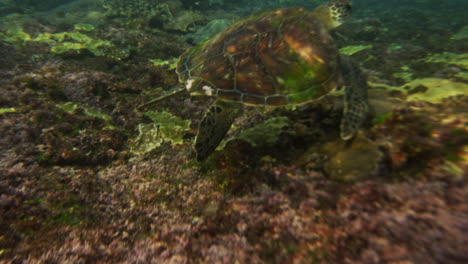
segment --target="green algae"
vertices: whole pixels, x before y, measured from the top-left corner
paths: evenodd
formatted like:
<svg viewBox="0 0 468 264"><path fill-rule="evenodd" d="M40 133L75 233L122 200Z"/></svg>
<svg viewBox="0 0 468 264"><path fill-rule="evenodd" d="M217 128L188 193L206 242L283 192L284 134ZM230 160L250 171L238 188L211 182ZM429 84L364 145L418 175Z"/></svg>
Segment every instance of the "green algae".
<svg viewBox="0 0 468 264"><path fill-rule="evenodd" d="M0 32L0 39L4 41L9 43L19 45L17 44L22 44L26 42L31 40L31 36L27 33L25 33L23 29L20 25L14 24L15 25L10 25L5 32Z"/></svg>
<svg viewBox="0 0 468 264"><path fill-rule="evenodd" d="M183 120L182 118L175 116L168 112L162 111L164 112L148 112L144 114L151 118L159 128L162 137L167 141L169 141L174 144L183 144L183 137L186 131L188 131L190 128L191 121L187 120Z"/></svg>
<svg viewBox="0 0 468 264"><path fill-rule="evenodd" d="M453 76L456 77L468 82L468 72L460 72L456 74Z"/></svg>
<svg viewBox="0 0 468 264"><path fill-rule="evenodd" d="M78 105L71 102L66 102L68 103L62 104L57 105L57 107L68 113L74 113L75 110L79 107Z"/></svg>
<svg viewBox="0 0 468 264"><path fill-rule="evenodd" d="M401 70L403 70L403 72L393 73L392 75L393 77L402 79L408 82L414 79L413 77L413 73L411 71L411 67L405 65L405 66L400 67Z"/></svg>
<svg viewBox="0 0 468 264"><path fill-rule="evenodd" d="M441 103L443 99L448 98L453 96L464 95L468 94L468 84L460 82L453 81L448 79L436 78L419 78L406 83L401 86L391 86L386 84L369 82L370 87L378 88L382 88L386 90L394 92L398 92L406 96L406 100L411 101L424 101L432 103Z"/></svg>
<svg viewBox="0 0 468 264"><path fill-rule="evenodd" d="M104 55L104 47L111 47L112 45L109 41L97 39L92 38L87 35L80 32L64 32L60 33L41 33L35 38L31 40L33 41L47 43L52 45L51 50L53 53L60 54L66 53L72 51L77 51L85 49L90 51L93 55L100 56Z"/></svg>
<svg viewBox="0 0 468 264"><path fill-rule="evenodd" d="M95 30L95 26L91 24L79 23L74 25L74 29L78 31L84 31L89 32Z"/></svg>
<svg viewBox="0 0 468 264"><path fill-rule="evenodd" d="M288 121L289 121L287 117L282 116L280 117L274 117L254 126L254 127L243 130L238 137L238 138L246 141L253 146L270 146L276 143L280 135L283 131L283 129L289 125Z"/></svg>
<svg viewBox="0 0 468 264"><path fill-rule="evenodd" d="M87 50L96 56L104 56L116 60L120 60L128 58L130 55L130 51L126 49L121 49L117 48L110 42L106 40L96 39L89 36L83 33L75 31L70 32L52 33L41 33L35 38L30 40L37 42L48 43L51 47L51 52L58 54L74 53L78 53L82 50ZM75 29L83 31L91 30L90 24L75 24Z"/></svg>
<svg viewBox="0 0 468 264"><path fill-rule="evenodd" d="M148 60L152 63L153 66L158 67L166 67L170 70L176 69L179 59L177 58L173 58L168 60L156 59L152 59Z"/></svg>
<svg viewBox="0 0 468 264"><path fill-rule="evenodd" d="M434 54L423 59L424 62L433 63L443 63L460 66L461 67L465 69L468 69L468 53L460 54L453 53L449 52L442 52L444 53Z"/></svg>
<svg viewBox="0 0 468 264"><path fill-rule="evenodd" d="M453 96L468 94L468 84L452 81L447 79L433 78L423 78L414 80L402 86L406 90L409 92L407 100L412 101L425 101L433 103L439 103L445 98Z"/></svg>
<svg viewBox="0 0 468 264"><path fill-rule="evenodd" d="M392 75L393 77L402 79L406 81L410 81L413 80L413 74L410 72L400 72L396 73L393 73Z"/></svg>
<svg viewBox="0 0 468 264"><path fill-rule="evenodd" d="M78 52L82 50L87 50L96 56L104 56L113 45L107 40L96 39L78 31L94 31L94 26L90 24L76 24L74 27L76 31L55 33L44 32L39 34L34 38L29 34L24 32L22 26L16 25L10 25L5 32L0 32L0 39L15 45L21 45L27 42L49 43L51 52L58 54L62 54L70 52Z"/></svg>
<svg viewBox="0 0 468 264"><path fill-rule="evenodd" d="M154 122L149 124L140 124L138 127L139 136L130 144L131 151L136 154L144 154L152 151L160 147L165 142L172 144L183 144L183 137L190 128L191 120L183 120L182 118L175 116L168 112L163 111L161 112L146 112L145 114Z"/></svg>
<svg viewBox="0 0 468 264"><path fill-rule="evenodd" d="M385 114L378 115L374 117L373 121L373 125L376 126L382 125L387 119L393 116L393 113L383 113Z"/></svg>
<svg viewBox="0 0 468 264"><path fill-rule="evenodd" d="M130 144L130 151L138 155L144 154L156 149L159 148L164 141L161 136L158 127L153 124L140 124L137 128L139 134L135 140Z"/></svg>
<svg viewBox="0 0 468 264"><path fill-rule="evenodd" d="M9 113L16 112L16 109L12 107L10 108L0 108L0 114Z"/></svg>
<svg viewBox="0 0 468 264"><path fill-rule="evenodd" d="M84 107L83 107L85 114L89 116L99 118L105 120L105 121L110 123L112 120L112 118L111 117L96 110L92 108ZM113 129L113 126L109 126L112 127Z"/></svg>
<svg viewBox="0 0 468 264"><path fill-rule="evenodd" d="M401 70L406 71L411 71L411 67L407 66L403 66L399 68L401 68Z"/></svg>
<svg viewBox="0 0 468 264"><path fill-rule="evenodd" d="M100 112L95 109L87 107L84 107L77 104L70 102L68 102L64 104L58 104L57 107L62 110L68 113L73 114L77 109L81 108L87 116L99 118L104 120L106 125L103 129L108 129L112 130L116 128L111 124L112 118L109 116Z"/></svg>
<svg viewBox="0 0 468 264"><path fill-rule="evenodd" d="M388 47L390 50L400 50L402 48L401 45L395 44Z"/></svg>
<svg viewBox="0 0 468 264"><path fill-rule="evenodd" d="M328 92L326 87L323 85L310 85L312 84L321 83L329 77L324 65L319 63L311 64L299 56L297 57L291 57L297 60L297 66L286 68L281 76L277 77L277 81L283 85L289 95L290 104L300 103L319 98ZM291 51L291 55L295 55L295 51Z"/></svg>
<svg viewBox="0 0 468 264"><path fill-rule="evenodd" d="M347 55L349 56L359 52L363 50L368 49L374 47L371 45L351 45L353 46L348 46L344 47L339 50L341 54Z"/></svg>

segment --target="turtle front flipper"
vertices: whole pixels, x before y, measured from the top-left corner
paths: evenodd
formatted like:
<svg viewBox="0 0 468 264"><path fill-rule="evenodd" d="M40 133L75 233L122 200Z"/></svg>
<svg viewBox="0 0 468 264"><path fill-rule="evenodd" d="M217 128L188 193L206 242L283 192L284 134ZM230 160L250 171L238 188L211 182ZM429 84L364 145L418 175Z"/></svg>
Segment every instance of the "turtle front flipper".
<svg viewBox="0 0 468 264"><path fill-rule="evenodd" d="M230 128L235 119L240 113L242 108L239 103L235 103L220 101L218 100L208 109L199 125L198 134L195 140L195 148L197 160L201 161L205 159L214 151Z"/></svg>
<svg viewBox="0 0 468 264"><path fill-rule="evenodd" d="M344 109L340 127L340 135L343 140L349 140L355 135L368 114L368 91L367 80L357 64L352 61L349 57L343 56L341 58L343 76L345 84Z"/></svg>

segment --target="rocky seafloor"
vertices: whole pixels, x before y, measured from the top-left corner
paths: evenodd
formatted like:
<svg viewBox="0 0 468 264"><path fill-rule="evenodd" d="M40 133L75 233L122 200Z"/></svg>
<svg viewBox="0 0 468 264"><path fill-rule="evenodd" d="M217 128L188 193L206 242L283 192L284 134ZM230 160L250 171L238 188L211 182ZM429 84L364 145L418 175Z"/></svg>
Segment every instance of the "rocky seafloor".
<svg viewBox="0 0 468 264"><path fill-rule="evenodd" d="M468 63L467 1L355 1L353 18L333 35L341 51L355 58L368 76L371 114L360 132L351 142L340 141L338 131L342 108L341 95L333 95L315 103L284 109L247 108L216 152L206 162L195 162L192 147L198 124L210 100L182 94L144 110L136 110L138 106L178 85L173 65L183 51L252 12L280 6L303 5L312 8L320 1L128 1L48 1L47 5L32 5L30 1L1 0L0 5L0 214L0 263L416 263L468 263L468 188L467 181Z"/></svg>

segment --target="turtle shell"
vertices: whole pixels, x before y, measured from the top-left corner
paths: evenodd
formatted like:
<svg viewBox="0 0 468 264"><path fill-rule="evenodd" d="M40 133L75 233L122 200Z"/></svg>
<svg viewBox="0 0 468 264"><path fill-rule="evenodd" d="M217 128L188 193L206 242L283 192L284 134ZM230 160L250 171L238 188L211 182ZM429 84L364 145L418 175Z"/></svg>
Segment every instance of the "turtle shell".
<svg viewBox="0 0 468 264"><path fill-rule="evenodd" d="M339 69L339 54L331 36L320 20L309 11L302 8L288 8L263 13L238 22L209 40L188 50L181 56L177 69L180 81L185 84L188 91L195 95L203 95L214 96L222 100L244 103L250 105L269 105L276 106L305 103L321 97L336 88L341 82L342 78Z"/></svg>

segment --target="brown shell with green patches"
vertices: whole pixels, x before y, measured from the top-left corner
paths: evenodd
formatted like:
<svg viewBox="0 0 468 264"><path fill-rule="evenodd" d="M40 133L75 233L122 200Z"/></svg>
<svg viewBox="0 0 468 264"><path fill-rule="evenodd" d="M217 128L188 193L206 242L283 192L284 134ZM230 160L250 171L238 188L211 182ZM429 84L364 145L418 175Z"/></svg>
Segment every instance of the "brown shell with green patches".
<svg viewBox="0 0 468 264"><path fill-rule="evenodd" d="M195 95L203 95L214 96L222 100L238 102L250 105L267 105L276 106L305 103L321 97L334 89L342 83L342 77L339 68L339 54L330 35L321 22L312 13L301 8L290 8L266 12L246 19L236 23L226 30L207 41L186 51L181 57L177 69L180 81L185 84L188 91Z"/></svg>

